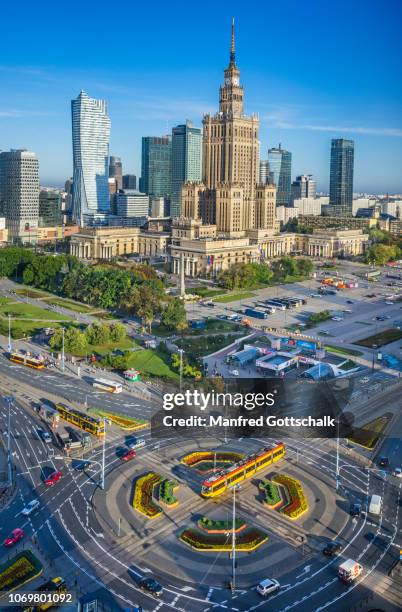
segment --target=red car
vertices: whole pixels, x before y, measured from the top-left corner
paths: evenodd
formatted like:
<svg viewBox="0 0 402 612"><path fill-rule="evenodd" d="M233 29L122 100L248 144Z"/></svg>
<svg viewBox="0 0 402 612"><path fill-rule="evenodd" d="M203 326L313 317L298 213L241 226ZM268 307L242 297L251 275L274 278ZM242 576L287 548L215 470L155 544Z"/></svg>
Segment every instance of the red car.
<svg viewBox="0 0 402 612"><path fill-rule="evenodd" d="M19 540L23 538L25 534L23 530L19 528L15 528L11 533L9 537L5 539L4 544L5 547L10 547L17 543Z"/></svg>
<svg viewBox="0 0 402 612"><path fill-rule="evenodd" d="M122 455L121 459L124 461L128 461L132 459L136 456L136 452L133 450L129 450L123 455Z"/></svg>
<svg viewBox="0 0 402 612"><path fill-rule="evenodd" d="M48 486L52 486L59 481L62 476L62 472L60 471L55 471L48 477L44 480L44 484Z"/></svg>

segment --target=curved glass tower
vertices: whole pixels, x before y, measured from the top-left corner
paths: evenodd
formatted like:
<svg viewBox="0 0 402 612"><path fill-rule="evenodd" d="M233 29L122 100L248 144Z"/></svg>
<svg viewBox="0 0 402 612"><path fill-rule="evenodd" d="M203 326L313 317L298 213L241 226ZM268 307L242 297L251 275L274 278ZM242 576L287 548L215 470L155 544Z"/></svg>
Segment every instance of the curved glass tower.
<svg viewBox="0 0 402 612"><path fill-rule="evenodd" d="M110 207L108 180L109 145L111 121L107 114L107 108L106 101L91 98L82 90L77 98L71 102L72 116L73 162L74 169L73 182L72 214L74 220L82 226L86 225L96 214L109 212Z"/></svg>

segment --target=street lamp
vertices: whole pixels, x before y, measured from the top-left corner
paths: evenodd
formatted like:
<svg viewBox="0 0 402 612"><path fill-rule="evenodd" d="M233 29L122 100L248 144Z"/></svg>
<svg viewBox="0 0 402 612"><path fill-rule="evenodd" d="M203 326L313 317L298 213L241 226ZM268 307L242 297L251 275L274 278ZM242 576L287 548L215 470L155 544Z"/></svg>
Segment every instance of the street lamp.
<svg viewBox="0 0 402 612"><path fill-rule="evenodd" d="M7 433L7 456L8 478L8 483L11 488L12 482L12 474L11 451L11 405L14 399L14 396L7 396L4 398L8 405Z"/></svg>
<svg viewBox="0 0 402 612"><path fill-rule="evenodd" d="M375 350L377 349L377 345L376 344L372 344L372 350L373 348L372 357L372 371L374 371L375 367Z"/></svg>
<svg viewBox="0 0 402 612"><path fill-rule="evenodd" d="M62 329L62 351L61 368L64 373L65 365L65 340L64 336L65 332L65 328L63 326Z"/></svg>
<svg viewBox="0 0 402 612"><path fill-rule="evenodd" d="M10 353L12 349L11 338L11 314L8 314L8 350Z"/></svg>
<svg viewBox="0 0 402 612"><path fill-rule="evenodd" d="M337 424L337 428L336 449L336 491L338 491L339 485L339 470L340 472L339 463L339 416L336 422Z"/></svg>
<svg viewBox="0 0 402 612"><path fill-rule="evenodd" d="M103 443L102 454L102 468L101 485L101 489L105 491L105 465L106 445L106 417L103 417L104 429Z"/></svg>
<svg viewBox="0 0 402 612"><path fill-rule="evenodd" d="M231 589L233 595L236 587L236 489L240 491L240 485L235 485L231 487L233 492L232 520L232 574Z"/></svg>

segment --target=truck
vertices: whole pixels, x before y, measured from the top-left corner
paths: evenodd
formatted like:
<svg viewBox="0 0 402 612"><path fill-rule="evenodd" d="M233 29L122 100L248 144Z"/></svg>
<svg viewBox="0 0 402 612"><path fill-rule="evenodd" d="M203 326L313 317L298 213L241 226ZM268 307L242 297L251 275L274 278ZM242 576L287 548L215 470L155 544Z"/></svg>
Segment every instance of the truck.
<svg viewBox="0 0 402 612"><path fill-rule="evenodd" d="M362 573L363 569L362 565L352 559L348 559L341 564L338 568L338 575L339 579L348 584L352 582Z"/></svg>
<svg viewBox="0 0 402 612"><path fill-rule="evenodd" d="M369 510L368 510L370 514L379 515L381 511L381 506L382 500L380 495L375 495L375 494L371 496L369 507Z"/></svg>
<svg viewBox="0 0 402 612"><path fill-rule="evenodd" d="M245 315L248 316L255 318L261 319L265 319L268 317L267 312L260 310L250 308L246 308L244 312Z"/></svg>

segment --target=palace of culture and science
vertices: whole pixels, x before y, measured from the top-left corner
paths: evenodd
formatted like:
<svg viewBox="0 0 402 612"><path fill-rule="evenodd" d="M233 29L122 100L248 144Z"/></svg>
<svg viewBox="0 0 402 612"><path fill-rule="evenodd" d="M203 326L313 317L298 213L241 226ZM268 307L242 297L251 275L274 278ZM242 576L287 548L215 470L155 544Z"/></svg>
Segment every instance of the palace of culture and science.
<svg viewBox="0 0 402 612"><path fill-rule="evenodd" d="M280 223L276 216L276 185L258 183L260 155L259 120L256 115L247 116L244 112L244 89L240 82L240 71L236 64L234 29L233 22L229 65L224 71L224 82L219 91L219 111L213 115L204 115L203 122L202 164L202 181L184 183L181 192L181 216L172 219L171 231L167 231L156 221L148 224L148 228L83 228L71 238L71 253L80 257L101 259L134 253L147 257L170 254L172 272L192 277L209 275L214 276L236 264L257 262L266 259L287 254L306 253L310 256L332 256L340 251L359 255L367 238L361 230L332 230L310 234L280 233Z"/></svg>

